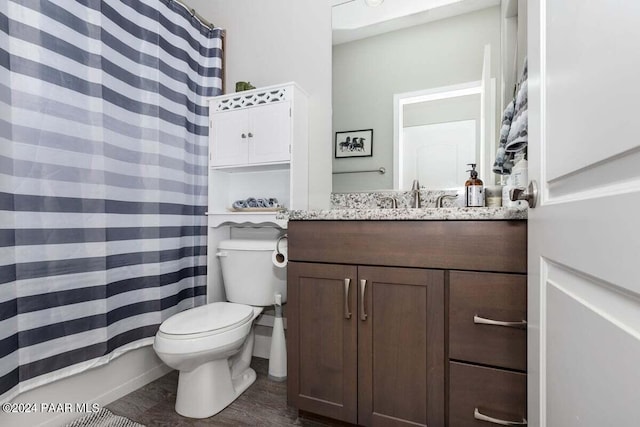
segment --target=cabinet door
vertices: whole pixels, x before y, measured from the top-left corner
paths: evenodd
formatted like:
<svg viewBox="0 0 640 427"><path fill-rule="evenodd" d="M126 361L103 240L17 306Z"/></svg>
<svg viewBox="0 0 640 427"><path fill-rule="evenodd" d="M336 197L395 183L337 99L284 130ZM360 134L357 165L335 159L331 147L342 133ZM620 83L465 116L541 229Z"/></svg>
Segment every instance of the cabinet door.
<svg viewBox="0 0 640 427"><path fill-rule="evenodd" d="M358 424L369 426L443 426L445 422L445 388L444 381L445 363L444 340L444 271L407 268L373 267L358 267L358 290L361 305L357 314L359 327L358 394Z"/></svg>
<svg viewBox="0 0 640 427"><path fill-rule="evenodd" d="M249 163L265 163L285 161L290 160L291 127L290 106L290 102L279 102L279 103L263 105L253 108L248 109L249 113L249 130L250 134L248 159Z"/></svg>
<svg viewBox="0 0 640 427"><path fill-rule="evenodd" d="M246 109L241 109L216 113L212 115L212 125L210 135L210 166L221 166L244 165L248 162L248 142L249 140L247 127L248 119L248 113Z"/></svg>
<svg viewBox="0 0 640 427"><path fill-rule="evenodd" d="M355 266L288 262L288 301L287 306L288 328L288 402L299 409L352 423L357 422L357 319L356 278L357 270Z"/></svg>

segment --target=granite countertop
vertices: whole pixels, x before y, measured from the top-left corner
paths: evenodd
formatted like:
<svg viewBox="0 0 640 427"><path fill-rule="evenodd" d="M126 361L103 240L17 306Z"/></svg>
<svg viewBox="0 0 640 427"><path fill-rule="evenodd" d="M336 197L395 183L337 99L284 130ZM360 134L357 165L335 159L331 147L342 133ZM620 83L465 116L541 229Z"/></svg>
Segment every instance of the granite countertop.
<svg viewBox="0 0 640 427"><path fill-rule="evenodd" d="M298 220L526 220L528 211L526 208L486 207L473 208L455 207L446 207L442 208L383 208L342 208L323 210L292 210L278 214L280 220Z"/></svg>

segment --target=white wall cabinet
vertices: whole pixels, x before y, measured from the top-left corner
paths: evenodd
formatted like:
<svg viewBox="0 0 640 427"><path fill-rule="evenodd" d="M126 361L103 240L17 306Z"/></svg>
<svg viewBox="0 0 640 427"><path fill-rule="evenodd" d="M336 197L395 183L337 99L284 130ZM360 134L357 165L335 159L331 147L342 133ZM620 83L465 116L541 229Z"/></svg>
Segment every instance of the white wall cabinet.
<svg viewBox="0 0 640 427"><path fill-rule="evenodd" d="M286 223L276 220L276 213L267 211L230 211L234 201L250 197L261 198L276 198L287 209L308 209L308 138L307 95L294 83L283 84L215 97L209 100L210 115L209 166L209 226L242 224L286 227Z"/></svg>
<svg viewBox="0 0 640 427"><path fill-rule="evenodd" d="M235 110L214 113L211 118L212 134L210 149L210 165L214 167L223 166L236 166L283 162L288 162L290 159L292 128L291 102L287 101L273 103Z"/></svg>
<svg viewBox="0 0 640 427"><path fill-rule="evenodd" d="M248 159L247 153L248 149L247 130L247 123L248 117L247 110L240 110L211 114L210 129L209 160L211 167L237 165L247 163Z"/></svg>

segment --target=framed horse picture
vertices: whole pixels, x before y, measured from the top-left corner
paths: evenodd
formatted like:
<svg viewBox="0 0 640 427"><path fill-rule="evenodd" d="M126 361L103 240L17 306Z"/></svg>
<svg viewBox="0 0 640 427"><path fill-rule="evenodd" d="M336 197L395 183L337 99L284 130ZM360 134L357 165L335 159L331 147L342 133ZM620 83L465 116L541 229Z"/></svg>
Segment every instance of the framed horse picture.
<svg viewBox="0 0 640 427"><path fill-rule="evenodd" d="M368 129L364 130L336 132L335 137L335 158L366 157L372 156L373 133L373 129Z"/></svg>

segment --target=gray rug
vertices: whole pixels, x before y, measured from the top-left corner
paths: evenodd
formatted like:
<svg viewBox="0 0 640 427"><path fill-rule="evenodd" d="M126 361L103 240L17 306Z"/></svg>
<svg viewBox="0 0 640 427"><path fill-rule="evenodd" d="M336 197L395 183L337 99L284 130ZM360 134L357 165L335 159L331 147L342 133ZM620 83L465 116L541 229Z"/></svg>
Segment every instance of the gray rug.
<svg viewBox="0 0 640 427"><path fill-rule="evenodd" d="M121 416L116 415L103 407L99 412L91 414L76 420L71 423L66 425L65 427L145 427L145 426Z"/></svg>

